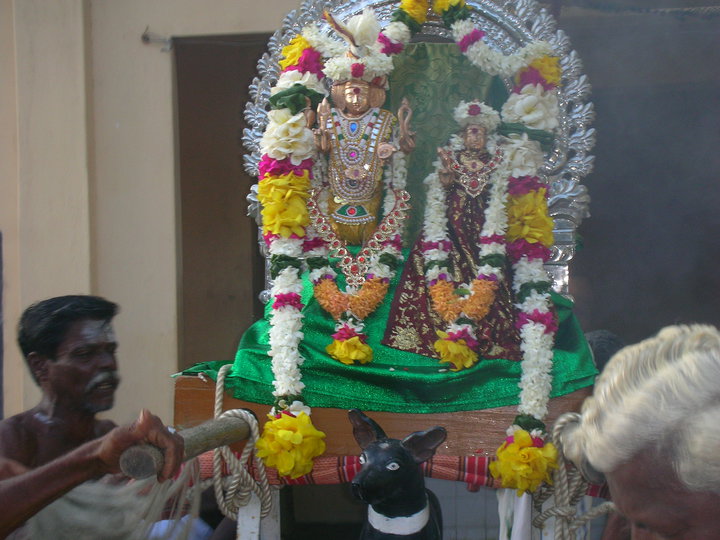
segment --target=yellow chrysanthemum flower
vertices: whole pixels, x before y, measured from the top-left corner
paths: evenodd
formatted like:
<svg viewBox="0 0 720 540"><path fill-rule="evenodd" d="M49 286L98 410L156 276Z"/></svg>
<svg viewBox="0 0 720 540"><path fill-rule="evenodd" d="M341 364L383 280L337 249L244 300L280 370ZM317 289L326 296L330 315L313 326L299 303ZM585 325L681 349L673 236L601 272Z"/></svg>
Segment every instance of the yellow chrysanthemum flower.
<svg viewBox="0 0 720 540"><path fill-rule="evenodd" d="M553 231L553 222L548 213L546 196L545 198L546 188L541 188L518 197L510 197L508 207L508 221L507 238L509 242L522 238L531 243L540 243L548 248L554 244Z"/></svg>
<svg viewBox="0 0 720 540"><path fill-rule="evenodd" d="M288 476L294 479L309 473L312 469L314 458L324 453L326 446L324 440L325 434L314 427L310 418L306 413L302 412L295 416L283 414L278 418L268 415L269 421L265 423L262 435L256 444L257 456L263 460L266 466L277 468L279 476Z"/></svg>
<svg viewBox="0 0 720 540"><path fill-rule="evenodd" d="M559 57L549 56L544 56L537 59L530 63L530 67L535 68L548 83L559 86L560 84L562 73L559 62Z"/></svg>
<svg viewBox="0 0 720 540"><path fill-rule="evenodd" d="M434 12L441 14L448 10L450 7L457 6L462 7L466 4L464 0L434 0L433 7Z"/></svg>
<svg viewBox="0 0 720 540"><path fill-rule="evenodd" d="M293 173L277 176L266 175L259 184L258 193L258 199L262 205L263 229L265 233L277 234L285 238L295 234L300 237L305 236L305 228L309 223L309 218L306 201L309 195L310 182L308 173L306 170L302 177Z"/></svg>
<svg viewBox="0 0 720 540"><path fill-rule="evenodd" d="M448 339L449 335L445 332L441 331L435 331L439 338L434 344L434 348L440 355L440 363L451 363L453 366L450 371L458 371L464 368L471 368L478 360L477 354L469 348L464 339L453 341Z"/></svg>
<svg viewBox="0 0 720 540"><path fill-rule="evenodd" d="M513 434L514 441L510 444L506 441L497 451L497 460L490 463L490 471L493 477L501 480L502 487L516 489L519 497L523 492L533 493L543 481L552 485L552 470L557 469L557 448L551 443L546 443L541 447L533 446L533 439L527 431L520 429Z"/></svg>
<svg viewBox="0 0 720 540"><path fill-rule="evenodd" d="M371 347L361 341L359 337L355 336L347 340L342 341L334 340L331 344L326 347L326 351L330 356L346 365L350 365L357 361L363 364L370 362L373 357L373 353Z"/></svg>
<svg viewBox="0 0 720 540"><path fill-rule="evenodd" d="M428 0L401 0L400 8L408 14L415 21L420 24L424 24L426 21L428 6Z"/></svg>
<svg viewBox="0 0 720 540"><path fill-rule="evenodd" d="M290 66L297 64L304 50L311 47L310 43L301 35L299 34L290 40L288 45L282 49L281 53L284 58L279 63L281 69L285 69Z"/></svg>

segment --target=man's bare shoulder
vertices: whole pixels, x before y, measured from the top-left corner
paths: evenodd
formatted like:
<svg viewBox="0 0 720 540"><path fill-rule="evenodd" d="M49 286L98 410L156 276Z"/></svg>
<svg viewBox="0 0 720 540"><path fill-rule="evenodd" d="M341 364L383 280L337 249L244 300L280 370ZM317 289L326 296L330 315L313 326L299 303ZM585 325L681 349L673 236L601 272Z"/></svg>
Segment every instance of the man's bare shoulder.
<svg viewBox="0 0 720 540"><path fill-rule="evenodd" d="M5 419L0 421L0 456L13 460L28 466L32 466L32 461L37 452L38 436L36 430L32 428L34 424L33 417L33 410L31 409Z"/></svg>

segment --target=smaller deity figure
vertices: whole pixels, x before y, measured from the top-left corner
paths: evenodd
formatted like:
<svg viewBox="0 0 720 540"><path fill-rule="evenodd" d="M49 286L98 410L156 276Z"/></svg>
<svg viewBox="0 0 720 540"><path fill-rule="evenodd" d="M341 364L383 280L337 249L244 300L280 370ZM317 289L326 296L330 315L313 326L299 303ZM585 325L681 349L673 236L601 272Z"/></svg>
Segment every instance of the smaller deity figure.
<svg viewBox="0 0 720 540"><path fill-rule="evenodd" d="M438 358L451 363L453 371L470 367L481 358L501 358L519 361L521 338L516 324L517 316L514 264L518 259L518 247L539 246L533 253L533 276L542 276L543 286L547 279L540 258L546 256L552 243L552 221L547 215L546 186L535 176L512 177L518 153L516 143L494 133L500 123L500 115L486 104L478 102L460 103L454 115L462 130L445 147L438 149L437 170L425 180L428 192L423 233L414 246L395 294L383 343L392 347ZM543 315L552 318L546 292L543 288L541 299ZM524 227L524 208L532 207L533 227ZM526 241L524 230L538 226L542 235ZM521 192L533 198L529 205L513 196ZM530 244L540 238L545 243Z"/></svg>
<svg viewBox="0 0 720 540"><path fill-rule="evenodd" d="M385 77L377 77L370 81L356 78L332 84L333 108L326 98L319 106L317 113L318 127L315 131L316 145L320 151L328 154L327 180L331 195L328 200L328 216L333 229L340 238L351 245L362 245L374 232L379 220L384 192L382 182L384 168L395 152L409 153L414 147L414 138L408 127L412 112L406 99L398 110L398 119L389 111L380 108L385 99Z"/></svg>

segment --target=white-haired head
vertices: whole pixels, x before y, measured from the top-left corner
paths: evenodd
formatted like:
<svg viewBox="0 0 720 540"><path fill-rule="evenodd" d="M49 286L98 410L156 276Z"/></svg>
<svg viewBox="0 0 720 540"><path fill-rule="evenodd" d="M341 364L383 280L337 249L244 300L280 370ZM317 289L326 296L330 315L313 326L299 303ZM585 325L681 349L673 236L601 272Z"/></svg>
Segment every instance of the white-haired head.
<svg viewBox="0 0 720 540"><path fill-rule="evenodd" d="M579 415L571 413L558 419L555 432L563 447L565 456L585 471L611 472L644 451L654 451L668 459L679 479L690 490L720 492L720 332L710 325L667 326L654 337L621 350L611 359L596 382L593 396L586 400Z"/></svg>

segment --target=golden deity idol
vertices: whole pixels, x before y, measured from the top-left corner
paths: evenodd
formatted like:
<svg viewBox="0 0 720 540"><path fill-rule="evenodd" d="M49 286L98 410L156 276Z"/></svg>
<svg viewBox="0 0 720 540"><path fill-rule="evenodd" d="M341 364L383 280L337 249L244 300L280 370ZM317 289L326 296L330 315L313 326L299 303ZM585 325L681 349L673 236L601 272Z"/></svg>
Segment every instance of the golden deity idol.
<svg viewBox="0 0 720 540"><path fill-rule="evenodd" d="M409 123L413 114L406 99L402 101L397 120L392 113L379 107L385 102L384 77L370 82L356 79L335 83L332 88L333 108L326 99L317 107L318 128L315 132L316 143L320 151L328 155L327 181L330 191L328 202L328 218L336 234L348 244L362 245L374 232L379 220L383 195L383 171L386 163L398 149L407 154L415 147L414 134L409 131Z"/></svg>

